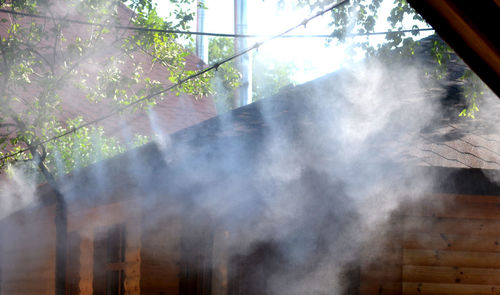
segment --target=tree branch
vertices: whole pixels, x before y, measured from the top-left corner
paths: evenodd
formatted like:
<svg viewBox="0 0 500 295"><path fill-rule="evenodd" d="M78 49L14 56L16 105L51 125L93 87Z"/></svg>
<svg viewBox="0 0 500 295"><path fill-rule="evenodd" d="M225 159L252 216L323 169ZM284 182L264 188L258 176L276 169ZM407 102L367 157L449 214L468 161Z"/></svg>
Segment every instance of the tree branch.
<svg viewBox="0 0 500 295"><path fill-rule="evenodd" d="M0 128L9 127L16 127L17 125L13 123L0 123Z"/></svg>
<svg viewBox="0 0 500 295"><path fill-rule="evenodd" d="M49 67L52 74L55 75L54 64L50 63L48 59L40 53L29 44L23 43L25 42L20 42L20 44L26 46L26 48L25 49L33 53L42 59L47 65Z"/></svg>

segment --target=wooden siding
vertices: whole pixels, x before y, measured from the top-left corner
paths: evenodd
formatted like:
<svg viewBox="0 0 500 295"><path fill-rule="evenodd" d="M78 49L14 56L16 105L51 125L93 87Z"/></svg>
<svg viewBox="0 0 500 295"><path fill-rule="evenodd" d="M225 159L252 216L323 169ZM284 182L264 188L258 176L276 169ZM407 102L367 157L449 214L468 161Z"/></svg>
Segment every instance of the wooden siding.
<svg viewBox="0 0 500 295"><path fill-rule="evenodd" d="M432 195L410 204L403 206L397 221L389 221L388 230L397 234L381 240L386 244L381 251L388 254L372 254L370 258L361 262L361 294L500 294L500 196L448 195Z"/></svg>
<svg viewBox="0 0 500 295"><path fill-rule="evenodd" d="M215 295L228 295L228 290L229 278L228 267L230 258L227 254L231 252L228 247L229 243L229 232L221 228L216 228L214 232L214 238L212 262L213 263L212 294Z"/></svg>
<svg viewBox="0 0 500 295"><path fill-rule="evenodd" d="M400 223L398 218L394 218L388 223L395 226L388 227L370 240L370 242L364 245L361 252L360 283L359 293L368 295L373 294L401 294L402 290L402 270L401 266L403 255L401 244L401 236L402 226L398 226Z"/></svg>
<svg viewBox="0 0 500 295"><path fill-rule="evenodd" d="M130 200L103 205L95 208L69 207L68 224L68 231L72 232L76 232L80 234L80 246L79 295L92 295L93 291L94 242L95 235L101 230L117 224L125 224L125 279L124 283L125 295L140 295L140 289L139 283L140 279L140 269L141 259L140 255L141 243L141 215L140 206L138 206L138 200Z"/></svg>
<svg viewBox="0 0 500 295"><path fill-rule="evenodd" d="M176 205L171 203L161 202L153 207L149 202L145 207L142 222L141 274L140 284L141 294L152 295L172 294L195 295L224 294L224 282L228 280L216 270L217 275L213 277L214 263L213 259L214 251L220 251L220 245L214 250L214 229L208 216L200 212L193 215L186 214L183 210L174 209Z"/></svg>
<svg viewBox="0 0 500 295"><path fill-rule="evenodd" d="M147 214L144 214L142 222L143 227L142 236L142 247L140 255L141 263L141 275L140 284L141 294L145 295L162 294L179 294L179 287L181 235L181 225L180 218L174 215L166 216L165 211L154 211L149 210Z"/></svg>
<svg viewBox="0 0 500 295"><path fill-rule="evenodd" d="M50 206L33 210L27 210L13 215L3 220L1 225L3 234L1 255L3 259L1 260L2 276L1 294L5 295L16 294L54 294L55 286L55 245L54 206Z"/></svg>
<svg viewBox="0 0 500 295"><path fill-rule="evenodd" d="M2 275L1 295L18 294L54 294L55 272L55 242L54 205L22 211L2 220L0 227L2 234L2 246L0 251ZM69 269L75 272L71 275L77 278L72 294L92 295L93 267L93 241L95 232L101 228L118 224L124 224L126 229L125 270L125 295L140 295L140 263L141 235L140 208L135 200L130 200L100 206L96 208L68 207L68 232L77 240L79 245L71 245L78 257L71 259L77 264Z"/></svg>

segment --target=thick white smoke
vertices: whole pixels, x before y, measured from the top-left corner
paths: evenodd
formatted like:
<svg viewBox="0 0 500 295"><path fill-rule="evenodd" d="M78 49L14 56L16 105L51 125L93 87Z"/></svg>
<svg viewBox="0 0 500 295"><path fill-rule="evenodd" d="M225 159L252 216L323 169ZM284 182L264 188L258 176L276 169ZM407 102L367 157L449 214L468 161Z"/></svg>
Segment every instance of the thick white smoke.
<svg viewBox="0 0 500 295"><path fill-rule="evenodd" d="M33 175L27 175L23 169L19 169L15 167L11 166L1 172L3 173L7 173L7 175L2 175L2 179L0 181L0 219L5 217L15 212L36 204L37 198L35 193L36 189L36 182L33 178Z"/></svg>

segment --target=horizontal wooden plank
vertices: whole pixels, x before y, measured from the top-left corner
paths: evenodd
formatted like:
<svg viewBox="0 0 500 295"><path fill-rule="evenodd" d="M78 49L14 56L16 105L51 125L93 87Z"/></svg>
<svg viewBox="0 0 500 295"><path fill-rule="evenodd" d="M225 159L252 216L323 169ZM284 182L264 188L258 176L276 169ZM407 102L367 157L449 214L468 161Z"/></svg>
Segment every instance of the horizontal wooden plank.
<svg viewBox="0 0 500 295"><path fill-rule="evenodd" d="M126 221L136 220L135 223L140 224L140 206L136 200L124 200L126 201L117 202L100 206L99 207L87 208L80 210L76 208L69 210L68 217L68 231L89 230L87 229L101 228Z"/></svg>
<svg viewBox="0 0 500 295"><path fill-rule="evenodd" d="M152 251L151 247L146 249L141 249L141 261L152 261L150 262L164 261L168 262L173 261L179 261L180 259L180 248L175 249L175 251L172 251L168 248L157 248L156 251Z"/></svg>
<svg viewBox="0 0 500 295"><path fill-rule="evenodd" d="M157 271L170 270L168 269L176 270L176 271L180 268L180 264L179 263L167 262L163 262L160 261L156 262L141 262L140 266L142 270L148 270L156 272Z"/></svg>
<svg viewBox="0 0 500 295"><path fill-rule="evenodd" d="M29 261L25 260L26 261L17 261L3 264L2 269L3 275L6 276L12 273L37 273L52 270L55 266L54 260L50 261L41 262L33 263Z"/></svg>
<svg viewBox="0 0 500 295"><path fill-rule="evenodd" d="M437 217L458 218L479 219L500 220L500 203L489 203L467 202L456 202L447 200L442 202L425 202L423 201L416 204L409 205L404 208L403 211L405 215L414 216L423 216Z"/></svg>
<svg viewBox="0 0 500 295"><path fill-rule="evenodd" d="M178 286L174 287L168 288L160 288L142 289L141 287L141 295L157 295L162 293L165 294L177 294L179 293L178 288Z"/></svg>
<svg viewBox="0 0 500 295"><path fill-rule="evenodd" d="M42 222L50 220L54 220L55 216L55 205L50 205L52 206L47 206L41 207L25 210L21 210L13 214L2 220L2 225L12 223L19 226L20 225L25 224L29 222Z"/></svg>
<svg viewBox="0 0 500 295"><path fill-rule="evenodd" d="M13 279L17 277L28 278L36 278L41 277L50 276L54 274L55 264L51 265L40 265L36 267L20 265L19 266L13 265L4 266L2 270L2 278L4 281L8 279Z"/></svg>
<svg viewBox="0 0 500 295"><path fill-rule="evenodd" d="M11 294L8 292L5 291L7 290L13 290L28 292L39 291L42 295L43 294L45 293L41 292L43 289L47 289L46 290L50 288L51 283L45 283L50 281L51 280L55 280L55 277L51 277L53 278L48 278L47 281L40 280L36 281L21 281L13 283L14 282L6 282L2 284L2 291L6 294Z"/></svg>
<svg viewBox="0 0 500 295"><path fill-rule="evenodd" d="M500 236L493 236L463 235L449 234L433 232L418 233L412 232L404 233L404 238L403 247L409 249L430 249L441 250L464 251L487 252L500 252Z"/></svg>
<svg viewBox="0 0 500 295"><path fill-rule="evenodd" d="M39 240L44 241L48 241L55 240L55 235L56 233L55 228L52 224L48 224L45 226L40 226L40 224L36 224L32 228L26 229L25 227L21 227L17 228L20 232L16 234L11 234L9 230L4 236L4 241L8 243L12 243L18 246L28 245L32 245L39 242Z"/></svg>
<svg viewBox="0 0 500 295"><path fill-rule="evenodd" d="M403 264L408 265L446 266L462 267L491 268L500 269L500 252L475 252L457 251L435 250L407 249L404 249L403 254Z"/></svg>
<svg viewBox="0 0 500 295"><path fill-rule="evenodd" d="M461 219L451 218L414 217L408 217L404 219L404 231L410 233L442 233L446 234L469 235L484 236L484 235L497 237L500 236L500 221L496 220Z"/></svg>
<svg viewBox="0 0 500 295"><path fill-rule="evenodd" d="M362 266L360 271L361 281L387 282L401 282L402 278L402 265L377 265L376 267L372 266L366 267Z"/></svg>
<svg viewBox="0 0 500 295"><path fill-rule="evenodd" d="M16 259L20 256L33 258L34 257L39 257L45 255L49 255L55 247L56 243L51 241L40 241L34 240L30 242L25 243L21 244L20 242L16 248L16 241L12 241L12 243L4 244L5 240L2 241L3 248L1 252L1 256Z"/></svg>
<svg viewBox="0 0 500 295"><path fill-rule="evenodd" d="M400 295L402 292L402 284L401 282L397 283L385 282L379 283L381 282L361 282L360 289L360 294L367 295L377 294L378 295Z"/></svg>
<svg viewBox="0 0 500 295"><path fill-rule="evenodd" d="M423 197L422 200L425 201L451 202L449 201L461 203L459 202L480 203L487 203L500 204L500 196L483 195L449 194L432 194Z"/></svg>
<svg viewBox="0 0 500 295"><path fill-rule="evenodd" d="M148 281L166 281L170 282L179 280L179 276L180 272L179 271L171 270L166 270L161 273L157 272L158 273L145 273L141 276L141 280Z"/></svg>
<svg viewBox="0 0 500 295"><path fill-rule="evenodd" d="M460 284L445 284L423 283L414 283L405 282L403 285L403 295L451 295L449 294L457 295L500 295L500 285L482 285Z"/></svg>
<svg viewBox="0 0 500 295"><path fill-rule="evenodd" d="M360 260L362 264L367 265L373 264L394 265L400 265L402 262L403 252L401 247L397 248L374 248L370 251L367 249L362 251Z"/></svg>
<svg viewBox="0 0 500 295"><path fill-rule="evenodd" d="M32 280L12 281L8 281L2 282L2 294L11 294L6 290L17 291L26 291L24 292L40 291L49 289L55 280L55 276L42 280L43 279L37 280ZM48 293L40 292L40 294L46 294Z"/></svg>
<svg viewBox="0 0 500 295"><path fill-rule="evenodd" d="M53 287L49 288L43 288L39 286L39 288L35 290L31 291L29 291L17 288L9 289L2 289L2 292L6 293L4 294L15 295L30 295L49 294L54 294L55 292Z"/></svg>
<svg viewBox="0 0 500 295"><path fill-rule="evenodd" d="M496 269L478 268L452 267L438 266L423 266L403 265L403 282L430 283L442 283L451 284L455 283L466 284L493 285L500 285L500 270Z"/></svg>
<svg viewBox="0 0 500 295"><path fill-rule="evenodd" d="M140 281L141 287L141 289L146 290L151 290L174 289L178 287L179 283L178 273L177 273L173 275L157 276L152 277L148 276L143 276Z"/></svg>

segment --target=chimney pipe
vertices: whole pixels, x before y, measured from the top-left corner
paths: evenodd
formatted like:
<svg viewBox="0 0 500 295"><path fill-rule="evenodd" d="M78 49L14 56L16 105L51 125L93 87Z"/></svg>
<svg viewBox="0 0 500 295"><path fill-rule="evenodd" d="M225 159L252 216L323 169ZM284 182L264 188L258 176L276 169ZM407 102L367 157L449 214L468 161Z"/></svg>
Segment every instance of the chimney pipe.
<svg viewBox="0 0 500 295"><path fill-rule="evenodd" d="M248 104L252 102L252 63L250 54L245 54L235 60L236 69L242 74L241 85L236 91L236 94L233 103L233 107L236 108ZM235 34L248 34L247 9L247 0L234 0L235 26ZM247 38L235 38L235 53L248 48Z"/></svg>
<svg viewBox="0 0 500 295"><path fill-rule="evenodd" d="M206 64L208 64L208 43L205 36L196 35L196 55ZM204 32L205 30L205 11L204 6L205 0L197 0L197 31L200 32Z"/></svg>

